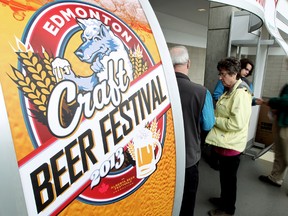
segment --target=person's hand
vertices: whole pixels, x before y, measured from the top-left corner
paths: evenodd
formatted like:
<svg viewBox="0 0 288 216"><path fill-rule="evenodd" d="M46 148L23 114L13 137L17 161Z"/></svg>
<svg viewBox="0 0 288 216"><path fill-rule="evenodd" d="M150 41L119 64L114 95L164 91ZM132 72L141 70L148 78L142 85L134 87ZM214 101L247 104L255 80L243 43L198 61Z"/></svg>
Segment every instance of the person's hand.
<svg viewBox="0 0 288 216"><path fill-rule="evenodd" d="M255 102L257 106L258 105L262 105L266 103L265 102L264 100L260 98L256 98Z"/></svg>
<svg viewBox="0 0 288 216"><path fill-rule="evenodd" d="M265 100L263 100L263 105L269 106L269 99Z"/></svg>
<svg viewBox="0 0 288 216"><path fill-rule="evenodd" d="M264 100L260 98L256 98L255 102L257 106L258 105L264 105L269 106L269 99L265 100Z"/></svg>

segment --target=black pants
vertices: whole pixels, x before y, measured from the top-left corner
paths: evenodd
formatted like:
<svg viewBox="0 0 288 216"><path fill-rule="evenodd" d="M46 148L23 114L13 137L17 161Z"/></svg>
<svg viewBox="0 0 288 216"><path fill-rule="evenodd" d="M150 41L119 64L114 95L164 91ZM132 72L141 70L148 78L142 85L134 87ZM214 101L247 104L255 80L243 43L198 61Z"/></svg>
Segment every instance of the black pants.
<svg viewBox="0 0 288 216"><path fill-rule="evenodd" d="M198 185L199 179L198 162L197 164L188 168L186 168L185 175L185 181L183 197L182 204L180 212L180 216L193 216L194 214L194 210L196 198L196 196Z"/></svg>
<svg viewBox="0 0 288 216"><path fill-rule="evenodd" d="M239 155L233 156L224 156L218 155L219 157L219 165L220 177L221 193L221 197L223 205L221 209L222 210L229 214L234 214L236 209L235 207L237 192L237 173L240 162L240 153Z"/></svg>

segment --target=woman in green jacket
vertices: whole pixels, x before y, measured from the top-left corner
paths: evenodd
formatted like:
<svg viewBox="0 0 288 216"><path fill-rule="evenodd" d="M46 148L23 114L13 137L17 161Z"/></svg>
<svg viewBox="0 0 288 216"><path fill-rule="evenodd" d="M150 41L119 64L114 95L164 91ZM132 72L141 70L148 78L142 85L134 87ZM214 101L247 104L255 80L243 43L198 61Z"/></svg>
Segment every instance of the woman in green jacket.
<svg viewBox="0 0 288 216"><path fill-rule="evenodd" d="M247 141L249 121L251 114L252 92L248 85L240 79L239 72L241 69L239 60L233 57L229 57L218 62L217 68L219 72L219 78L228 90L220 97L216 104L215 113L215 125L208 134L205 140L207 144L213 145L219 159L220 184L221 188L221 194L219 198L210 198L209 200L219 208L209 211L209 216L233 215L235 212L235 208L237 189L237 173L240 162L240 155L245 149Z"/></svg>
<svg viewBox="0 0 288 216"><path fill-rule="evenodd" d="M273 167L271 173L267 176L262 175L258 178L262 181L278 187L281 187L282 184L287 172L288 166L288 83L281 89L279 97L275 97L263 102L263 104L269 106L274 114L273 132L274 142L274 154L275 152Z"/></svg>

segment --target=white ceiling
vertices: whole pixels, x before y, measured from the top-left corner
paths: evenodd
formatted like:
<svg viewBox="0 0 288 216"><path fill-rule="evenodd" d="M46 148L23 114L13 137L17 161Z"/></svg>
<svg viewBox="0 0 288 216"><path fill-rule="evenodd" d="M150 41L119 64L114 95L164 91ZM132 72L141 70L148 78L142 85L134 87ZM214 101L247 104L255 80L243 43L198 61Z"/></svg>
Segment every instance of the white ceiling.
<svg viewBox="0 0 288 216"><path fill-rule="evenodd" d="M208 24L209 0L149 0L150 3L154 11L159 12L179 18L195 23L207 26ZM207 10L204 12L199 12L198 9L201 9L199 8L203 8Z"/></svg>

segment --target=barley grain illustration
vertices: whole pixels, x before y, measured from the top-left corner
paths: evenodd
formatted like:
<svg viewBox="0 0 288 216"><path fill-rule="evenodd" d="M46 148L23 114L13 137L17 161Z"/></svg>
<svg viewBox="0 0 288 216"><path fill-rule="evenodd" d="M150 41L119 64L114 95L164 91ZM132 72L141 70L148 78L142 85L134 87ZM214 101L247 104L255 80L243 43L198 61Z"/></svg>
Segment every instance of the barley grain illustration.
<svg viewBox="0 0 288 216"><path fill-rule="evenodd" d="M46 51L43 54L44 57L42 62L38 55L30 51L31 52L18 52L17 54L25 72L25 75L21 73L18 69L12 67L14 77L10 76L13 81L17 84L19 89L23 92L25 97L27 97L36 108L38 113L41 113L45 118L47 114L47 110L48 100L50 95L55 85L56 80L52 72L51 62L52 60Z"/></svg>

